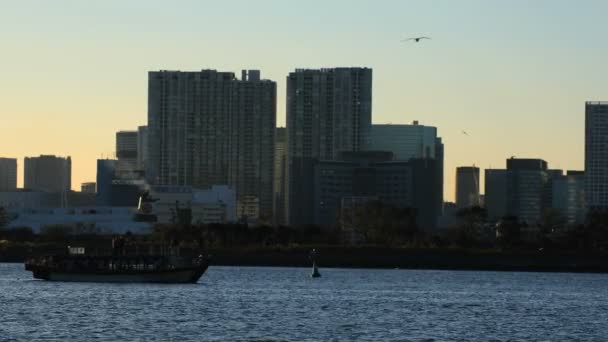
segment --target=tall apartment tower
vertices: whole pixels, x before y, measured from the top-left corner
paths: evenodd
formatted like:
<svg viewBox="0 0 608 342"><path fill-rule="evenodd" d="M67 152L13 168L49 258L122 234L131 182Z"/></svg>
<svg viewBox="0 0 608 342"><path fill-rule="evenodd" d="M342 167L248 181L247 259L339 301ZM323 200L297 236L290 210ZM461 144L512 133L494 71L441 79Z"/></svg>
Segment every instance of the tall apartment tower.
<svg viewBox="0 0 608 342"><path fill-rule="evenodd" d="M602 102L586 102L585 125L585 195L587 208L591 210L608 208L608 149L605 148L608 146L608 101Z"/></svg>
<svg viewBox="0 0 608 342"><path fill-rule="evenodd" d="M273 199L274 131L276 124L276 83L268 80L261 80L259 70L244 71L239 81L232 72L219 72L215 70L203 70L198 72L162 71L149 73L148 96L148 159L146 165L146 177L150 183L162 185L185 185L207 189L214 185L227 184L235 188L238 201L247 213L254 212L260 215L271 215ZM248 207L252 205L257 206L254 210Z"/></svg>
<svg viewBox="0 0 608 342"><path fill-rule="evenodd" d="M287 219L290 225L313 223L313 191L314 165L317 160L336 160L341 152L364 150L369 141L371 126L372 82L372 70L368 68L334 68L330 69L298 69L287 76L287 145L288 174L286 203Z"/></svg>
<svg viewBox="0 0 608 342"><path fill-rule="evenodd" d="M14 191L17 187L17 160L13 158L0 158L0 191Z"/></svg>
<svg viewBox="0 0 608 342"><path fill-rule="evenodd" d="M274 220L275 224L286 224L285 202L286 184L286 174L287 170L286 166L287 150L287 133L285 127L277 127L275 135L275 157L274 180L274 194L275 198L274 205Z"/></svg>
<svg viewBox="0 0 608 342"><path fill-rule="evenodd" d="M148 90L148 147L149 159L145 175L152 184L166 185L190 185L200 188L209 188L215 184L227 184L228 176L228 157L230 153L228 141L230 136L233 89L235 77L232 72L218 72L214 70L205 70L198 72L162 71L149 73Z"/></svg>
<svg viewBox="0 0 608 342"><path fill-rule="evenodd" d="M472 166L467 166L465 167L457 167L456 172L456 206L458 209L471 207L479 205L479 177L480 171L478 167Z"/></svg>
<svg viewBox="0 0 608 342"><path fill-rule="evenodd" d="M51 192L57 192L70 191L71 187L71 158L68 156L67 158L57 157L53 155L42 155L38 157L28 157L24 158L24 188L32 190Z"/></svg>
<svg viewBox="0 0 608 342"><path fill-rule="evenodd" d="M120 131L116 133L116 157L118 161L118 169L123 172L131 172L138 169L138 131Z"/></svg>
<svg viewBox="0 0 608 342"><path fill-rule="evenodd" d="M228 162L229 168L229 175L228 184L232 186L236 192L237 198L237 212L244 214L249 217L258 218L267 223L271 223L273 215L273 198L275 133L276 125L276 82L260 79L260 70L243 70L241 79L233 82L233 97L229 141L230 153Z"/></svg>

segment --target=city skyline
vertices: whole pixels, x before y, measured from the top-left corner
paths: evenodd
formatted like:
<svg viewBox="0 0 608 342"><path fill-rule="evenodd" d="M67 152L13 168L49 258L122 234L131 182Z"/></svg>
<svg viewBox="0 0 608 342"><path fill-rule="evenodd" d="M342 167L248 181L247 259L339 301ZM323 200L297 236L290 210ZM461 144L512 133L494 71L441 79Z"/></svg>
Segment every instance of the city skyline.
<svg viewBox="0 0 608 342"><path fill-rule="evenodd" d="M146 124L147 71L164 69L194 71L208 68L222 70L259 69L269 79L277 82L277 125L285 125L285 78L290 71L303 67L368 67L374 70L372 123L410 123L415 120L437 128L445 143L445 199L454 200L454 168L474 164L482 169L502 167L507 156L544 159L557 169L584 169L584 110L586 101L606 100L608 85L603 81L607 75L601 60L607 50L597 44L606 33L600 14L608 7L606 3L589 1L576 7L565 2L491 4L477 1L462 2L458 8L452 8L447 2L423 3L386 2L382 8L366 0L347 7L331 2L327 13L316 13L323 19L321 25L313 15L296 16L290 12L310 14L317 5L285 4L280 2L215 4L213 8L218 15L203 21L189 21L206 3L188 2L179 8L164 6L152 7L136 1L125 4L113 2L51 4L26 2L7 7L0 16L1 37L7 43L5 61L9 67L4 79L6 100L0 104L4 131L0 138L1 157L18 158L19 186L23 185L23 157L47 154L72 156L73 166L72 189L78 189L81 183L95 180L96 159L113 151L115 132L133 129ZM212 29L228 18L246 20L256 27L250 32L241 32L242 26L223 31ZM429 35L434 39L416 45L401 43L400 39L418 33ZM25 133L34 134L37 139L19 140ZM511 25L517 18L518 28Z"/></svg>

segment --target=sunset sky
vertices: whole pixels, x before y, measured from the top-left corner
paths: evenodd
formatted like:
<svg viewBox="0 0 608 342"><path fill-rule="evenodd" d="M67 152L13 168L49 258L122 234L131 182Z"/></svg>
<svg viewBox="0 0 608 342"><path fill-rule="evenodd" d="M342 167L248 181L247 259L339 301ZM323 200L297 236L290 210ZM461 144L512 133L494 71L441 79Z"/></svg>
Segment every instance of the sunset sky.
<svg viewBox="0 0 608 342"><path fill-rule="evenodd" d="M285 76L295 68L358 66L373 68L373 123L409 123L417 119L422 124L436 126L445 143L445 198L453 201L455 167L463 165L502 168L508 156L544 158L551 168L584 169L584 103L588 100L608 100L608 1L389 1L309 1L226 1L60 1L0 0L0 59L3 70L0 80L0 156L19 158L19 185L22 185L23 157L42 154L71 155L73 166L73 189L79 189L81 182L95 181L95 159L113 154L115 132L147 124L147 71L164 69L175 70L213 69L238 72L242 69L261 69L263 77L278 82L278 125L285 124ZM432 40L402 43L404 37L427 34Z"/></svg>

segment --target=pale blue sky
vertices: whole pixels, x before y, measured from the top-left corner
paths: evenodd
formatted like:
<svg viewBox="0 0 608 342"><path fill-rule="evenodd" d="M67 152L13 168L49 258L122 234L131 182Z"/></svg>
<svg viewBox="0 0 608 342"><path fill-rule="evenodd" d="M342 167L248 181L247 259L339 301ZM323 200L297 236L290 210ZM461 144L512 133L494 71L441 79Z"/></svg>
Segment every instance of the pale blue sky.
<svg viewBox="0 0 608 342"><path fill-rule="evenodd" d="M504 159L512 155L545 158L551 167L583 169L584 101L608 99L608 21L608 1L241 1L0 1L0 30L2 77L0 81L0 156L19 157L48 153L73 156L74 187L95 178L95 159L113 152L115 131L146 123L147 71L162 69L196 70L206 68L237 72L244 68L261 68L263 76L278 82L278 124L284 124L285 77L289 71L301 67L367 66L374 69L373 122L409 123L413 120L437 127L446 144L446 199L453 199L455 166L463 165L504 167ZM402 38L415 35L429 35L434 39L416 44L399 42Z"/></svg>

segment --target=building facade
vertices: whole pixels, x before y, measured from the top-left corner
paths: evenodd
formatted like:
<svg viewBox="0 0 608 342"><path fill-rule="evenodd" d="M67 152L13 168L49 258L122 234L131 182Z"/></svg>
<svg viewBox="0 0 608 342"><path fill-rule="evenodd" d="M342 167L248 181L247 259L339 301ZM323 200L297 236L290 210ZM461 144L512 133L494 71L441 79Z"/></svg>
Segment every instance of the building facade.
<svg viewBox="0 0 608 342"><path fill-rule="evenodd" d="M256 196L260 214L271 217L273 204L274 134L276 123L276 83L268 80L261 80L259 71L251 70L242 72L243 79L238 80L233 73L204 70L199 72L161 71L149 73L148 117L148 160L146 164L146 177L150 183L161 185L192 186L198 188L208 188L217 184L229 184L234 188L238 198Z"/></svg>
<svg viewBox="0 0 608 342"><path fill-rule="evenodd" d="M53 155L42 155L38 157L28 157L24 158L24 188L27 189L48 192L59 192L70 191L71 187L71 158L68 156L67 158L57 157Z"/></svg>
<svg viewBox="0 0 608 342"><path fill-rule="evenodd" d="M402 124L373 124L371 127L371 134L370 143L368 149L374 151L392 151L394 155L395 160L408 160L412 158L425 158L436 159L437 127L420 125L416 120L410 125Z"/></svg>
<svg viewBox="0 0 608 342"><path fill-rule="evenodd" d="M16 190L17 186L17 159L11 158L0 158L0 191L12 191Z"/></svg>
<svg viewBox="0 0 608 342"><path fill-rule="evenodd" d="M586 204L589 210L604 209L608 209L608 149L605 147L608 146L608 101L603 102L586 102L585 113L585 188Z"/></svg>
<svg viewBox="0 0 608 342"><path fill-rule="evenodd" d="M136 171L138 168L138 131L120 131L116 133L116 158L118 162L117 166L117 170L122 173L128 173Z"/></svg>
<svg viewBox="0 0 608 342"><path fill-rule="evenodd" d="M343 152L338 160L318 161L315 166L314 198L315 202L315 223L324 226L336 225L341 204L345 198L373 198L394 206L402 208L416 208L416 221L419 228L423 230L428 230L436 228L438 218L442 214L436 203L441 200L439 179L436 175L440 165L436 159L421 159L413 158L407 161L393 161L393 154L389 151L366 151L362 152Z"/></svg>
<svg viewBox="0 0 608 342"><path fill-rule="evenodd" d="M468 166L464 167L456 167L456 206L458 209L467 208L480 205L479 198L479 168L473 166L471 167Z"/></svg>
<svg viewBox="0 0 608 342"><path fill-rule="evenodd" d="M286 166L287 154L287 135L285 127L277 127L275 135L275 150L274 181L274 223L277 224L282 225L286 224L285 202L287 170Z"/></svg>
<svg viewBox="0 0 608 342"><path fill-rule="evenodd" d="M314 174L314 166L317 160L336 160L340 152L364 150L369 143L371 123L372 87L372 70L367 68L333 68L331 69L298 69L288 75L287 80L287 163L286 212L288 224L295 225L312 223L314 218L314 200L312 191Z"/></svg>
<svg viewBox="0 0 608 342"><path fill-rule="evenodd" d="M148 148L148 133L147 126L139 126L137 133L137 166L138 170L145 170L146 160L147 162Z"/></svg>
<svg viewBox="0 0 608 342"><path fill-rule="evenodd" d="M489 221L496 221L505 216L515 216L521 222L530 225L535 225L541 221L544 211L551 207L551 183L552 177L558 177L562 172L558 170L548 170L546 161L538 159L509 158L507 162L507 170L486 170L486 187L485 202Z"/></svg>
<svg viewBox="0 0 608 342"><path fill-rule="evenodd" d="M274 165L276 118L276 82L260 79L260 72L256 70L243 70L241 79L234 81L233 111L231 115L230 146L228 184L235 189L242 216L271 223L273 215L273 200Z"/></svg>
<svg viewBox="0 0 608 342"><path fill-rule="evenodd" d="M567 224L572 225L584 223L586 215L585 194L585 176L583 171L567 171L567 174L554 178L552 182L552 208L557 211L560 216L564 219Z"/></svg>

